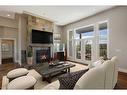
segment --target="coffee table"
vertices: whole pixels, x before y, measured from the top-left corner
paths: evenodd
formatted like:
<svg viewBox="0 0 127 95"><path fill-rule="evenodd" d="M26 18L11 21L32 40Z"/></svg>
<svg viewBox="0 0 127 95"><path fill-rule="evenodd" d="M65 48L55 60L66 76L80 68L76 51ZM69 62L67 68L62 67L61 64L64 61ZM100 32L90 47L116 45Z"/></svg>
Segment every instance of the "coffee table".
<svg viewBox="0 0 127 95"><path fill-rule="evenodd" d="M65 73L70 72L70 68L74 67L76 65L65 62L63 62L63 64L59 64L52 66L46 65L48 66L43 66L43 68L42 68L38 71L42 76L44 82L45 80L50 83L51 83L51 81L52 77L57 75L58 74L63 74L63 71Z"/></svg>

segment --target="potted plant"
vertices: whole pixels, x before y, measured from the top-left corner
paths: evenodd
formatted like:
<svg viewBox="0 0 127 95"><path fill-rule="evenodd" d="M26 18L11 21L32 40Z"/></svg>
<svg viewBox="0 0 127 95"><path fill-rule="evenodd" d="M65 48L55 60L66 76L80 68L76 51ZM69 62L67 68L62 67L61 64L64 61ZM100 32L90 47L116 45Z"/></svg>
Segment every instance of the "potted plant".
<svg viewBox="0 0 127 95"><path fill-rule="evenodd" d="M28 48L27 59L27 64L32 65L33 63L33 58L32 51L32 47L30 47Z"/></svg>

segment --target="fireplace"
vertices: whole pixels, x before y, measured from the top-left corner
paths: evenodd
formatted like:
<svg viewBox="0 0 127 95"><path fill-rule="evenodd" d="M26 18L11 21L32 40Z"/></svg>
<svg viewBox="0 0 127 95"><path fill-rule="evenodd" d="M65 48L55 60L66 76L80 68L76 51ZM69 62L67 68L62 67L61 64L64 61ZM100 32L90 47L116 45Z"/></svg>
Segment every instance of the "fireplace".
<svg viewBox="0 0 127 95"><path fill-rule="evenodd" d="M51 54L52 56L51 51L51 47L35 47L33 48L34 56L33 54L34 59L35 60L33 60L35 64L39 64L40 63L49 61L51 58Z"/></svg>
<svg viewBox="0 0 127 95"><path fill-rule="evenodd" d="M47 61L51 58L50 50L49 46L48 48L44 48L38 49L36 51L36 63L39 63Z"/></svg>

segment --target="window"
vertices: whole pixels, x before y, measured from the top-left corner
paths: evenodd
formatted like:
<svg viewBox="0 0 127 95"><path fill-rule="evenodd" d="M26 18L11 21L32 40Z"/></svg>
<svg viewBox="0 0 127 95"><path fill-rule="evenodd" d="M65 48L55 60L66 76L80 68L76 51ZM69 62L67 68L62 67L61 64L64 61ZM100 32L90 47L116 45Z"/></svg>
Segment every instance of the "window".
<svg viewBox="0 0 127 95"><path fill-rule="evenodd" d="M85 41L85 60L87 60L91 61L92 57L91 59L92 55L92 40L89 39Z"/></svg>
<svg viewBox="0 0 127 95"><path fill-rule="evenodd" d="M73 38L73 31L69 31L69 40L72 40Z"/></svg>
<svg viewBox="0 0 127 95"><path fill-rule="evenodd" d="M71 30L72 31L68 31L68 35L69 33L68 38L68 56L71 57L73 56L73 48L72 50L73 44L73 31Z"/></svg>
<svg viewBox="0 0 127 95"><path fill-rule="evenodd" d="M108 28L107 24L108 22L106 21L102 23L97 23L83 27L75 29L73 30L75 31L69 31L68 34L69 35L68 38L67 42L68 48L68 54L69 58L71 55L71 59L74 61L80 62L88 64L91 62L98 60L99 57L104 57L102 58L107 59L108 57Z"/></svg>
<svg viewBox="0 0 127 95"><path fill-rule="evenodd" d="M93 37L94 36L94 32L92 31L86 31L88 32L83 32L82 35L82 39L87 38Z"/></svg>
<svg viewBox="0 0 127 95"><path fill-rule="evenodd" d="M81 59L81 41L76 41L76 57L77 59Z"/></svg>
<svg viewBox="0 0 127 95"><path fill-rule="evenodd" d="M107 39L108 36L107 23L108 22L99 24L99 56L105 58L103 59L107 59L107 51L108 37Z"/></svg>
<svg viewBox="0 0 127 95"><path fill-rule="evenodd" d="M77 29L75 32L75 37L74 35L75 39L75 48L76 46L75 55L76 59L81 59L77 61L91 61L92 60L92 56L93 52L92 54L93 48L93 39L95 35L94 34L94 26L92 25L90 26L89 26Z"/></svg>
<svg viewBox="0 0 127 95"><path fill-rule="evenodd" d="M81 33L76 32L75 37L74 35L74 39L81 39Z"/></svg>
<svg viewBox="0 0 127 95"><path fill-rule="evenodd" d="M90 38L94 36L94 27L93 26L89 26L87 27L81 28L76 30L75 39L81 39Z"/></svg>
<svg viewBox="0 0 127 95"><path fill-rule="evenodd" d="M72 56L72 51L73 53L72 48L72 41L73 40L69 41L69 56Z"/></svg>

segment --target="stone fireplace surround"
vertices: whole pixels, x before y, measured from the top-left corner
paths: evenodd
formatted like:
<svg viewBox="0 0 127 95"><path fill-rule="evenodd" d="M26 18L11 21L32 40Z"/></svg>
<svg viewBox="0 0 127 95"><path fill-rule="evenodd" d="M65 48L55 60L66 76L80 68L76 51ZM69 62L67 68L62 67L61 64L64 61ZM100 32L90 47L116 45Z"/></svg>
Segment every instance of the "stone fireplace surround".
<svg viewBox="0 0 127 95"><path fill-rule="evenodd" d="M43 61L48 61L49 59L53 57L53 45L51 44L32 44L31 46L33 50L33 64L38 64L42 62L42 61L45 62Z"/></svg>
<svg viewBox="0 0 127 95"><path fill-rule="evenodd" d="M51 56L50 51L50 47L46 48L36 48L35 51L35 55L36 59L35 57L36 63L40 63L46 61L47 61L52 58L51 57L50 54Z"/></svg>

